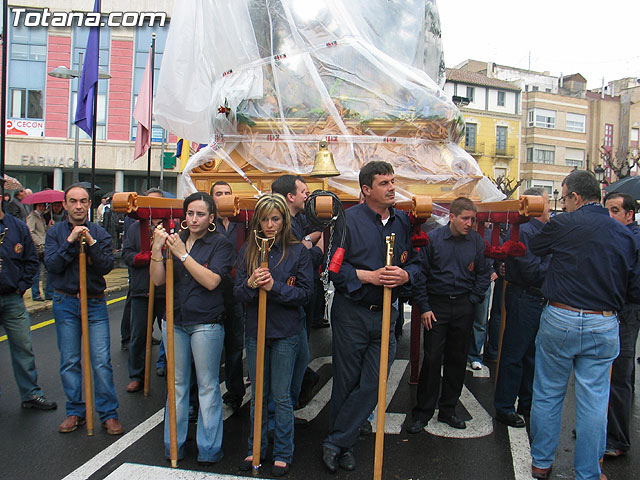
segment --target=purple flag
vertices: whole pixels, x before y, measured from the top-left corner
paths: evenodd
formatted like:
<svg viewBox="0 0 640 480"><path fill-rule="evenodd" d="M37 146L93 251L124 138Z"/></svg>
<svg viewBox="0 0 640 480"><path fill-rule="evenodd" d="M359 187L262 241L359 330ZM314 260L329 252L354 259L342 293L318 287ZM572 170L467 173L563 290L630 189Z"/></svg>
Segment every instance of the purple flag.
<svg viewBox="0 0 640 480"><path fill-rule="evenodd" d="M93 138L93 126L95 113L93 109L97 86L98 78L99 54L99 27L90 27L88 40L84 58L84 63L79 85L77 97L77 105L75 119L75 124ZM99 13L100 9L100 0L95 0L93 12Z"/></svg>

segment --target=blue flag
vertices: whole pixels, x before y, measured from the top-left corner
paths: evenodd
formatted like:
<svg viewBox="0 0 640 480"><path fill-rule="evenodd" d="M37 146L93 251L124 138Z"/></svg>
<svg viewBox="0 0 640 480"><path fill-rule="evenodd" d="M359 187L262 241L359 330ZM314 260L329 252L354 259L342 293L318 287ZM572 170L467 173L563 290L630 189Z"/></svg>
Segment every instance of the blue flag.
<svg viewBox="0 0 640 480"><path fill-rule="evenodd" d="M79 85L77 97L77 103L75 119L74 123L91 137L93 136L93 125L95 112L93 111L94 101L94 97L96 93L98 78L99 54L99 27L90 27L90 31L84 58L84 63ZM100 0L95 0L93 12L100 12Z"/></svg>

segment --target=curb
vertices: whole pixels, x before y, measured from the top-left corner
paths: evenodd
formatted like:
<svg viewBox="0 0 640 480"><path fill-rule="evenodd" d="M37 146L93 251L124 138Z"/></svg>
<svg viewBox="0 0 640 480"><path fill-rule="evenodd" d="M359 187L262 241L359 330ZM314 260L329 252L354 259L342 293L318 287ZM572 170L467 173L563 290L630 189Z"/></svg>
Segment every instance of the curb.
<svg viewBox="0 0 640 480"><path fill-rule="evenodd" d="M35 305L26 309L31 316L31 314L39 313L44 311L51 310L52 306L52 302L48 300L48 303L43 304L39 305ZM128 289L128 285L121 285L117 286L109 287L104 290L105 295L116 292L122 291Z"/></svg>

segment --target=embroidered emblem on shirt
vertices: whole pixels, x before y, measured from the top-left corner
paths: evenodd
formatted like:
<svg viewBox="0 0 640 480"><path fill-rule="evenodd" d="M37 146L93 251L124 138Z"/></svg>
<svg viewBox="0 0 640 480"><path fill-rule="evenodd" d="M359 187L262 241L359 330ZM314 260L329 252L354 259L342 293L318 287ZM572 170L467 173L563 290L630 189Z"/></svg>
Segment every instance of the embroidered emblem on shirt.
<svg viewBox="0 0 640 480"><path fill-rule="evenodd" d="M23 245L20 243L16 243L16 245L14 247L14 251L16 254L20 254L23 250Z"/></svg>
<svg viewBox="0 0 640 480"><path fill-rule="evenodd" d="M468 267L469 272L473 272L475 267L475 265L473 261L468 265L467 269Z"/></svg>
<svg viewBox="0 0 640 480"><path fill-rule="evenodd" d="M296 278L295 276L291 276L287 281L287 285L291 286L291 287L295 286Z"/></svg>
<svg viewBox="0 0 640 480"><path fill-rule="evenodd" d="M401 263L405 263L408 257L408 251L403 251L400 258L401 262Z"/></svg>

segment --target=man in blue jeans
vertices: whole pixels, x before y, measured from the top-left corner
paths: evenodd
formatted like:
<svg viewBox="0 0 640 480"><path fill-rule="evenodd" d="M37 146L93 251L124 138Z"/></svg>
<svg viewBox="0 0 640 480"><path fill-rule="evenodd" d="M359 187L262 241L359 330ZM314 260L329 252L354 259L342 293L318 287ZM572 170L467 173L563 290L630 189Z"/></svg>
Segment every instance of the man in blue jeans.
<svg viewBox="0 0 640 480"><path fill-rule="evenodd" d="M53 299L53 309L60 353L60 375L67 398L66 409L67 417L59 427L59 433L68 433L85 423L86 408L83 399L81 352L81 318L79 291L79 261L80 243L84 238L86 258L90 350L95 392L95 407L101 421L108 434L117 435L124 433L117 416L118 402L114 385L110 354L109 322L104 293L106 286L104 276L113 269L114 263L111 238L103 228L86 220L91 204L88 191L80 185L72 185L65 190L64 207L68 213L67 221L55 224L47 233L45 252L45 264L55 291Z"/></svg>
<svg viewBox="0 0 640 480"><path fill-rule="evenodd" d="M618 324L617 314L623 307L626 299L640 303L640 268L637 244L631 231L619 222L609 217L609 213L600 203L600 188L592 172L575 170L562 181L562 201L568 213L554 216L530 242L529 246L532 253L539 256L553 255L542 288L543 294L549 301L542 314L536 341L535 370L531 416L531 434L532 474L534 478L548 478L558 444L561 427L562 406L572 370L575 378L576 416L576 441L574 461L576 480L607 480L598 463L605 451L610 368L619 351Z"/></svg>
<svg viewBox="0 0 640 480"><path fill-rule="evenodd" d="M13 371L22 401L21 408L30 409L51 410L57 408L56 403L47 400L42 390L37 384L37 375L33 351L29 317L22 296L31 285L34 275L39 266L39 262L31 235L25 223L10 215L5 215L0 206L0 323L5 329L10 349Z"/></svg>

